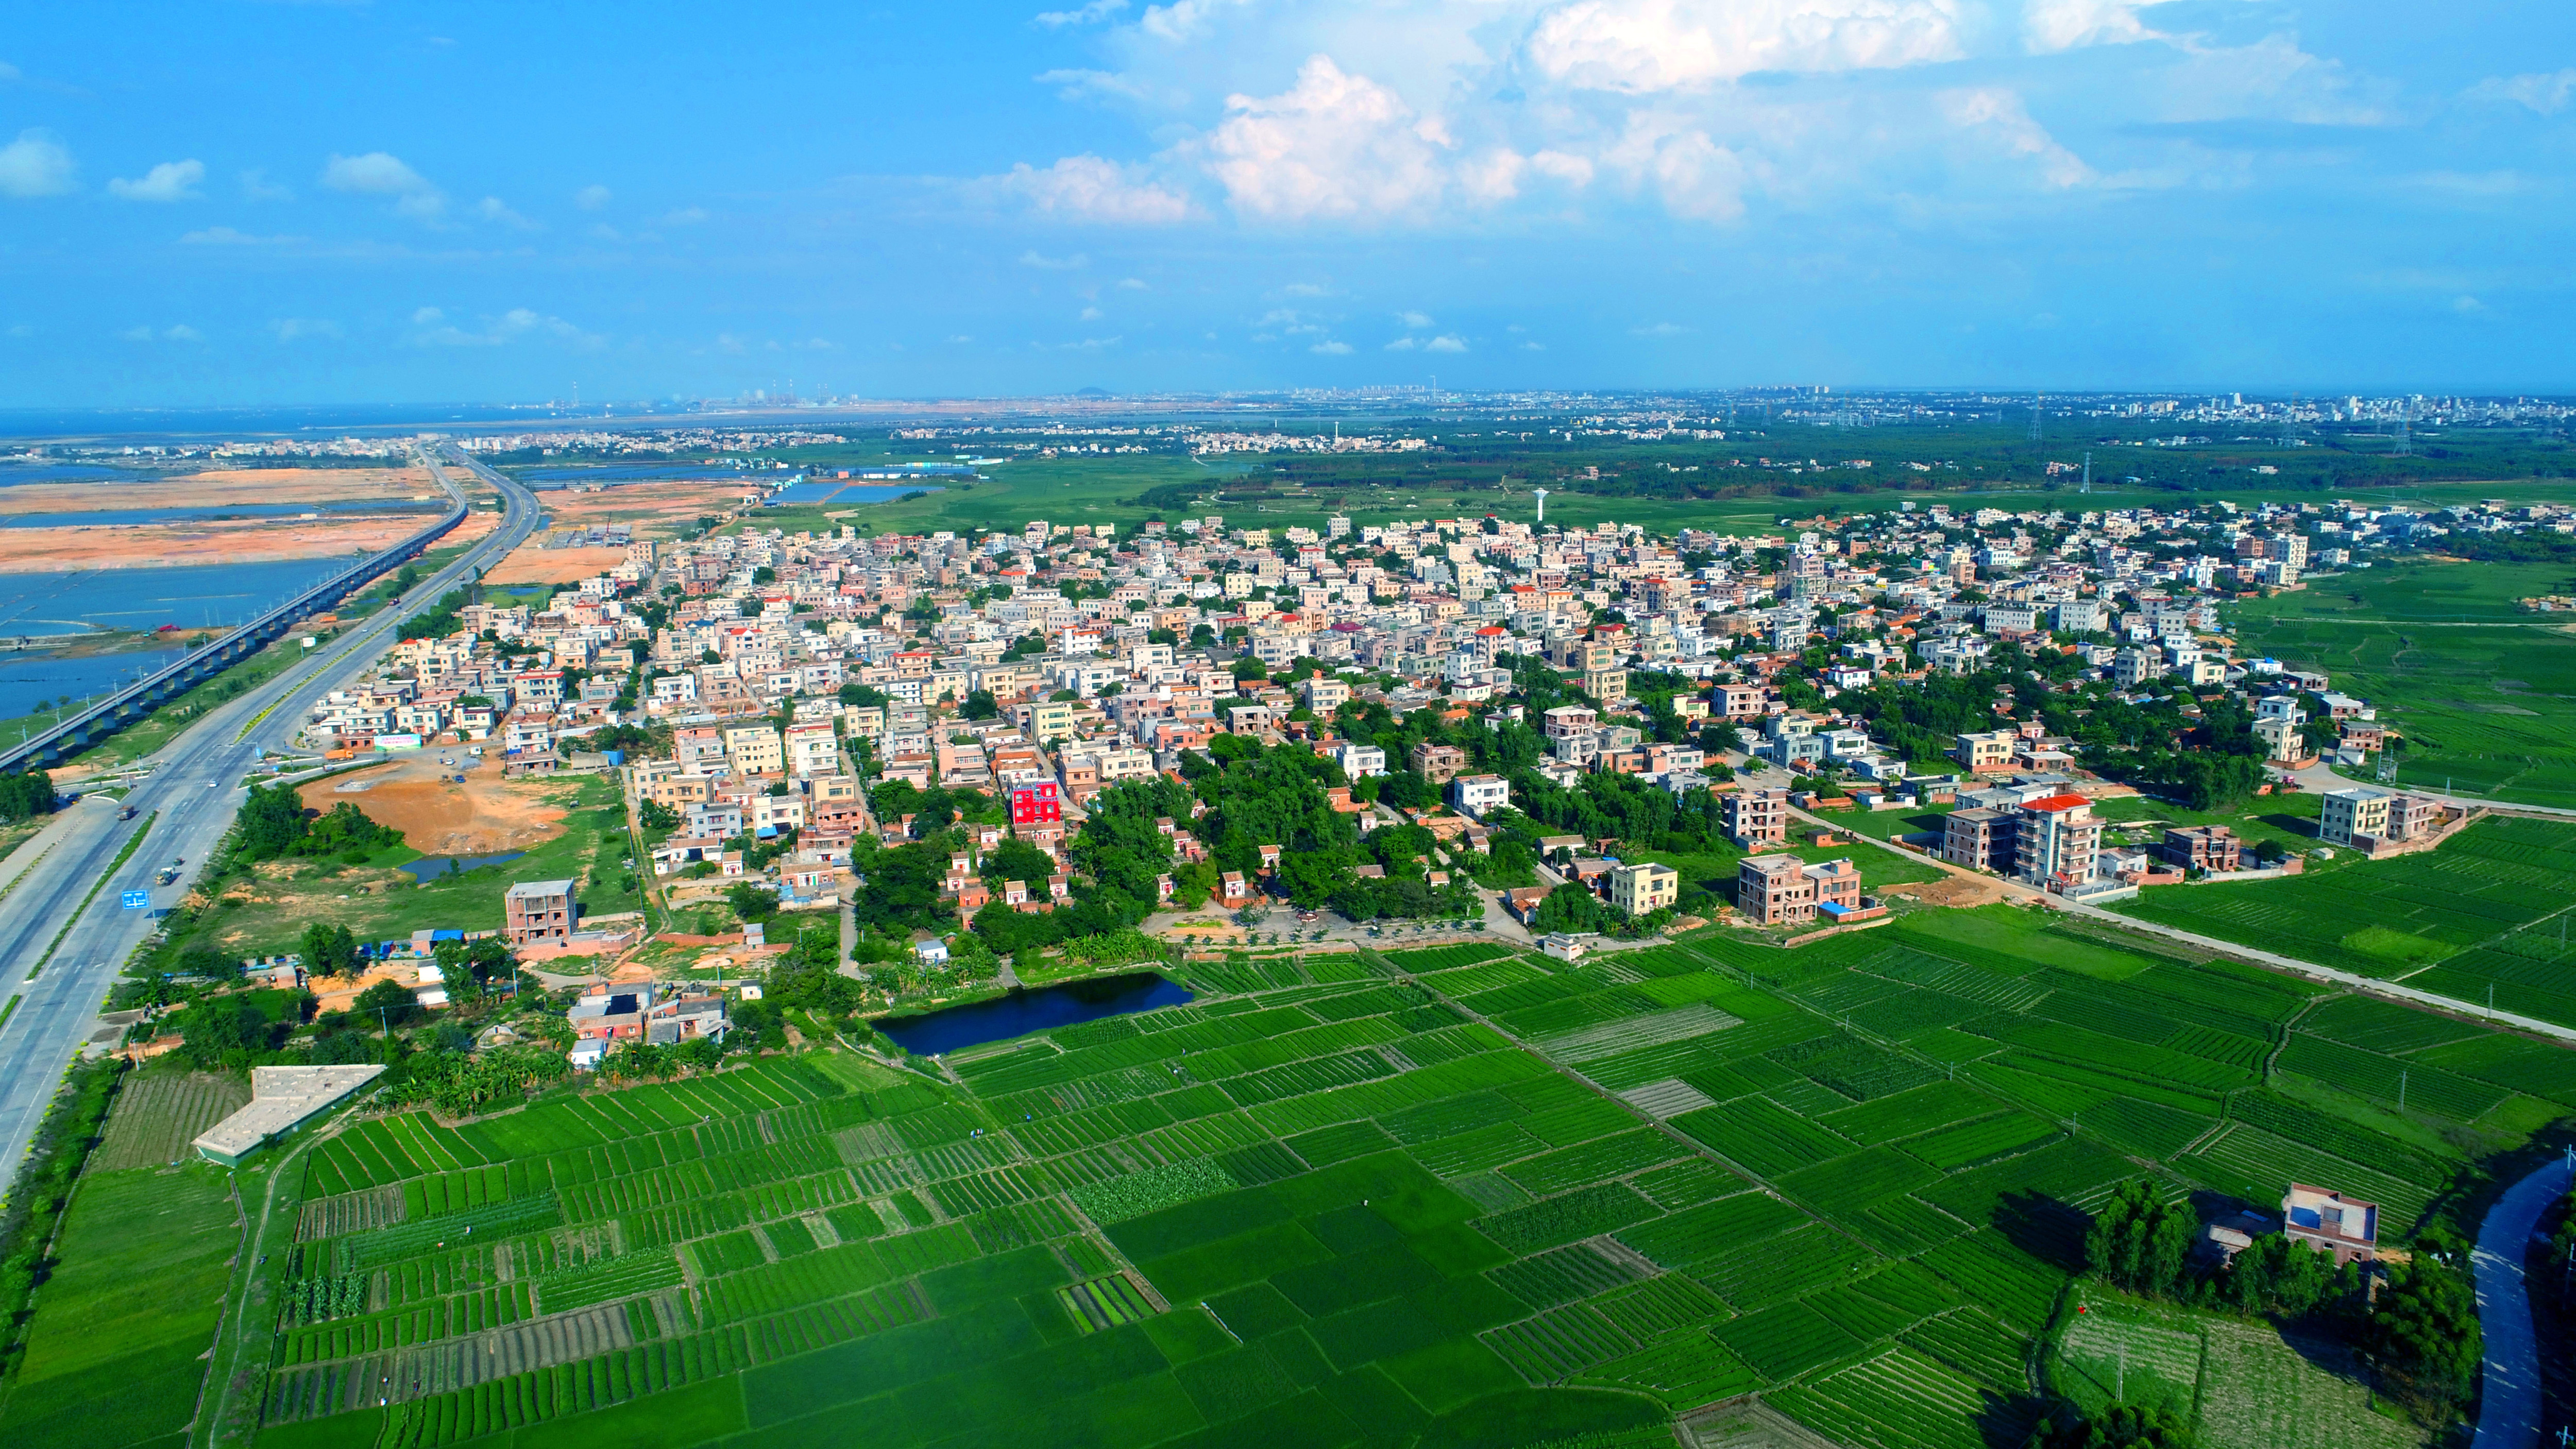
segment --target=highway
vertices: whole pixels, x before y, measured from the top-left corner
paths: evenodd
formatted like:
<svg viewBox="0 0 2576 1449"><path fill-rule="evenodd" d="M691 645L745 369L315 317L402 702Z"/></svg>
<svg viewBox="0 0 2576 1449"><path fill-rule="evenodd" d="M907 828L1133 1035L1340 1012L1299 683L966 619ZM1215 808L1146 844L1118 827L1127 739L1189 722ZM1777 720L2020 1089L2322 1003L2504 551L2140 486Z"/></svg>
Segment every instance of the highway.
<svg viewBox="0 0 2576 1449"><path fill-rule="evenodd" d="M506 503L501 527L394 603L316 649L274 679L211 712L143 764L150 770L125 797L138 810L134 821L119 821L117 802L85 798L47 833L55 842L0 898L0 1065L0 1178L13 1183L47 1104L76 1051L102 1028L98 1018L126 960L151 930L150 911L122 907L123 891L147 888L154 908L176 905L230 826L244 797L244 780L265 754L286 751L317 698L350 684L401 636L397 626L502 557L534 531L539 514L532 494L447 447L425 458L442 486L457 491L451 470L494 487ZM176 884L154 887L159 869L184 859ZM118 855L148 821L149 833L120 865Z"/></svg>

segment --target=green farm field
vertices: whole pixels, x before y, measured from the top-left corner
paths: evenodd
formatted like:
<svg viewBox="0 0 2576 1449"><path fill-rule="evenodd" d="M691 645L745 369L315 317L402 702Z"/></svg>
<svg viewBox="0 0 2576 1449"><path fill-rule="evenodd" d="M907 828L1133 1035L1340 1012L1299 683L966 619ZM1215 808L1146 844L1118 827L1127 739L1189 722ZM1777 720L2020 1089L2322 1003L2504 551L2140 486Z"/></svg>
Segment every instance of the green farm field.
<svg viewBox="0 0 2576 1449"><path fill-rule="evenodd" d="M2381 719L2403 735L2397 782L2552 807L2576 807L2576 639L2559 616L2534 615L2515 608L2516 598L2576 591L2576 575L2559 565L2424 563L2317 579L2307 589L2237 605L2232 622L2244 650L2329 673L2337 690L2369 700Z"/></svg>
<svg viewBox="0 0 2576 1449"><path fill-rule="evenodd" d="M2491 816L2468 827L2432 851L2268 881L2156 889L2116 908L2125 914L2474 1002L2565 1024L2576 1024L2576 949L2563 940L2565 914L2576 895L2576 822Z"/></svg>
<svg viewBox="0 0 2576 1449"><path fill-rule="evenodd" d="M58 1449L99 1449L175 1445L195 1414L206 1373L204 1358L244 1239L230 1174L198 1161L167 1168L166 1161L187 1151L181 1132L201 1131L248 1092L166 1069L137 1072L124 1085L90 1167L78 1180L54 1253L59 1264L39 1288L22 1358L0 1384L0 1442Z"/></svg>
<svg viewBox="0 0 2576 1449"><path fill-rule="evenodd" d="M1504 1444L1664 1431L1676 1414L1749 1394L1844 1444L2018 1446L2038 1408L2037 1353L2079 1263L2087 1209L2139 1170L2260 1204L2292 1176L2368 1192L2398 1221L2474 1214L2492 1162L2576 1106L2576 1054L2256 971L2147 954L2009 906L1918 915L1795 951L1721 935L1568 967L1483 943L1354 956L1273 954L1191 964L1194 1003L951 1053L949 1083L896 1074L837 1051L782 1057L664 1085L552 1095L525 1110L444 1127L416 1111L352 1121L279 1157L279 1227L220 1362L262 1365L209 1403L271 1446L493 1443L1002 1445ZM185 1191L198 1170L98 1174Z"/></svg>

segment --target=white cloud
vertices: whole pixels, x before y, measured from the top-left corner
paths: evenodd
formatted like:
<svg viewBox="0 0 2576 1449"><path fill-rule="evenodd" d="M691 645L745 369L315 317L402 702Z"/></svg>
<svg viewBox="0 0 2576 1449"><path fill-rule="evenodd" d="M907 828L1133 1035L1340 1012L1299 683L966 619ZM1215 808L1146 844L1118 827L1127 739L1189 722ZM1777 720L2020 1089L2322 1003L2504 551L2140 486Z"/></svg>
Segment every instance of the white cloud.
<svg viewBox="0 0 2576 1449"><path fill-rule="evenodd" d="M1286 295L1300 297L1323 297L1333 295L1333 290L1328 284L1299 282L1289 284L1281 290Z"/></svg>
<svg viewBox="0 0 2576 1449"><path fill-rule="evenodd" d="M1594 176L1595 168L1591 160L1583 156L1553 149L1543 149L1532 154L1528 161L1533 169L1579 189L1589 185Z"/></svg>
<svg viewBox="0 0 2576 1449"><path fill-rule="evenodd" d="M228 226L215 226L185 233L178 240L186 245L241 246L282 246L298 244L306 240L303 236L283 235L262 236L243 232Z"/></svg>
<svg viewBox="0 0 2576 1449"><path fill-rule="evenodd" d="M1402 337L1386 344L1383 350L1394 352L1409 352L1415 350L1419 344L1413 337Z"/></svg>
<svg viewBox="0 0 2576 1449"><path fill-rule="evenodd" d="M68 150L57 141L49 130L33 128L20 131L12 143L0 149L0 195L24 199L67 193L74 188L74 162Z"/></svg>
<svg viewBox="0 0 2576 1449"><path fill-rule="evenodd" d="M162 203L199 199L201 195L197 188L205 177L205 166L195 159L155 164L141 179L111 178L107 184L108 193L124 200Z"/></svg>
<svg viewBox="0 0 2576 1449"><path fill-rule="evenodd" d="M1662 112L1642 111L1630 114L1624 135L1600 160L1629 179L1631 184L1652 187L1673 215L1722 223L1739 219L1746 209L1741 195L1747 170L1739 154L1716 144L1704 130L1689 126L1683 118Z"/></svg>
<svg viewBox="0 0 2576 1449"><path fill-rule="evenodd" d="M2054 53L2088 45L2117 44L2163 38L2139 19L2140 0L2029 0L2022 15L2023 43L2031 53Z"/></svg>
<svg viewBox="0 0 2576 1449"><path fill-rule="evenodd" d="M1669 337L1683 335L1694 330L1665 320L1664 322L1630 328L1631 335L1645 337Z"/></svg>
<svg viewBox="0 0 2576 1449"><path fill-rule="evenodd" d="M1078 270L1088 266L1088 255L1076 253L1060 258L1049 257L1032 249L1024 252L1018 259L1020 265L1042 270Z"/></svg>
<svg viewBox="0 0 2576 1449"><path fill-rule="evenodd" d="M1085 306L1078 315L1078 320L1085 321L1099 320L1106 315L1098 306Z"/></svg>
<svg viewBox="0 0 2576 1449"><path fill-rule="evenodd" d="M138 342L162 341L188 343L203 341L202 334L188 325L178 324L158 331L148 326L140 326L124 330L117 335L123 340Z"/></svg>
<svg viewBox="0 0 2576 1449"><path fill-rule="evenodd" d="M2479 299L2470 295L2462 295L2455 298L2452 304L2454 310L2463 315L2471 315L2486 312L2486 305Z"/></svg>
<svg viewBox="0 0 2576 1449"><path fill-rule="evenodd" d="M1644 93L1701 87L1763 71L1825 72L1897 67L1958 58L1963 52L1955 0L1573 0L1541 15L1526 44L1527 55L1540 74L1578 88Z"/></svg>
<svg viewBox="0 0 2576 1449"><path fill-rule="evenodd" d="M597 349L604 340L559 317L541 314L531 309L518 308L488 319L481 330L470 330L450 324L440 325L443 314L434 308L424 308L414 316L415 323L429 327L413 339L418 346L497 347L530 340L552 341L583 350Z"/></svg>
<svg viewBox="0 0 2576 1449"><path fill-rule="evenodd" d="M356 156L331 155L319 179L325 188L343 193L394 196L397 213L420 220L433 221L444 215L445 195L418 172L388 152L378 151Z"/></svg>
<svg viewBox="0 0 2576 1449"><path fill-rule="evenodd" d="M1518 344L1520 350L1539 352L1547 350L1543 343L1532 341L1524 341Z"/></svg>
<svg viewBox="0 0 2576 1449"><path fill-rule="evenodd" d="M1327 341L1311 345L1309 351L1315 354L1333 356L1349 355L1353 350L1349 344L1338 341Z"/></svg>
<svg viewBox="0 0 2576 1449"><path fill-rule="evenodd" d="M1170 5L1149 5L1140 18L1139 27L1143 32L1165 41L1178 42L1193 39L1213 29L1213 17L1218 11L1248 5L1251 0L1175 0Z"/></svg>
<svg viewBox="0 0 2576 1449"><path fill-rule="evenodd" d="M575 205L584 211L596 211L606 206L613 198L613 193L606 185L592 184L579 189L574 196Z"/></svg>
<svg viewBox="0 0 2576 1449"><path fill-rule="evenodd" d="M678 209L665 213L660 219L664 225L692 225L705 222L709 217L709 213L703 208L693 206Z"/></svg>
<svg viewBox="0 0 2576 1449"><path fill-rule="evenodd" d="M1412 310L1395 313L1397 321L1406 328L1418 330L1430 328L1433 324L1433 319L1423 312Z"/></svg>
<svg viewBox="0 0 2576 1449"><path fill-rule="evenodd" d="M1224 185L1238 212L1273 220L1292 221L1318 217L1381 220L1418 212L1437 199L1445 186L1440 151L1450 143L1437 119L1419 117L1396 92L1365 77L1345 73L1326 55L1316 54L1302 66L1294 89L1276 97L1229 96L1228 116L1207 141L1208 170Z"/></svg>
<svg viewBox="0 0 2576 1449"><path fill-rule="evenodd" d="M2468 98L2481 101L2519 104L2543 116L2554 115L2568 104L2571 94L2576 94L2576 68L2549 72L2520 74L2508 77L2491 77L2480 81L2466 92Z"/></svg>
<svg viewBox="0 0 2576 1449"><path fill-rule="evenodd" d="M1187 91L1172 87L1158 87L1132 74L1077 68L1055 68L1040 73L1033 78L1039 83L1057 87L1058 98L1069 101L1084 101L1107 97L1159 105L1176 106L1187 102Z"/></svg>
<svg viewBox="0 0 2576 1449"><path fill-rule="evenodd" d="M476 206L475 215L482 220L499 223L521 230L541 230L541 225L518 213L495 196L486 196Z"/></svg>
<svg viewBox="0 0 2576 1449"><path fill-rule="evenodd" d="M1134 177L1126 167L1092 154L1063 157L1044 170L1021 163L1005 175L989 179L988 186L1025 200L1032 212L1049 218L1082 223L1117 225L1160 225L1186 220L1192 212L1188 198L1177 191Z"/></svg>
<svg viewBox="0 0 2576 1449"><path fill-rule="evenodd" d="M289 343L308 338L321 338L336 339L342 336L342 329L334 320L288 318L274 320L268 325L281 343Z"/></svg>
<svg viewBox="0 0 2576 1449"><path fill-rule="evenodd" d="M1051 28L1088 25L1102 22L1128 7L1128 0L1089 0L1077 9L1039 13L1034 18L1035 23Z"/></svg>
<svg viewBox="0 0 2576 1449"><path fill-rule="evenodd" d="M294 193L287 187L269 180L263 168L253 168L240 173L239 186L244 199L252 201L289 201L294 199Z"/></svg>
<svg viewBox="0 0 2576 1449"><path fill-rule="evenodd" d="M1127 277L1120 280L1116 285L1121 290L1144 291L1150 289L1147 283L1137 277Z"/></svg>
<svg viewBox="0 0 2576 1449"><path fill-rule="evenodd" d="M1433 339L1424 346L1426 351L1438 353L1463 353L1469 349L1462 339L1454 335L1442 335Z"/></svg>
<svg viewBox="0 0 2576 1449"><path fill-rule="evenodd" d="M1987 128L2002 137L2012 154L2037 158L2042 179L2053 188L2068 188L2095 179L2091 168L2060 144L2029 115L2018 93L1997 86L1944 91L1937 97L1947 118L1960 128Z"/></svg>

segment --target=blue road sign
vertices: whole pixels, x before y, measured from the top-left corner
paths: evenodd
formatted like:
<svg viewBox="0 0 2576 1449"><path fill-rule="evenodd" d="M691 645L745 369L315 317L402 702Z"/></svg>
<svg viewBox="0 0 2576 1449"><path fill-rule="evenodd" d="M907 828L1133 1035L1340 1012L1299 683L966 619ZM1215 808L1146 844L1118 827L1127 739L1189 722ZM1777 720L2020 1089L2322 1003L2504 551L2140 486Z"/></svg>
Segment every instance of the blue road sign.
<svg viewBox="0 0 2576 1449"><path fill-rule="evenodd" d="M149 907L150 901L149 891L140 889L130 889L122 892L122 908L127 909L144 909Z"/></svg>

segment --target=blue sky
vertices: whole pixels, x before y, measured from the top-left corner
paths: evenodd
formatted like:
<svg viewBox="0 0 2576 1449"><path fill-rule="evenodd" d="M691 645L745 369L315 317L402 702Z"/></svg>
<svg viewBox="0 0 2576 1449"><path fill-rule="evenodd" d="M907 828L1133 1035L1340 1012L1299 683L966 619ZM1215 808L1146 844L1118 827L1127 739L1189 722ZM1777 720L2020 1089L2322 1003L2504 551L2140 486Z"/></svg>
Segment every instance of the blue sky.
<svg viewBox="0 0 2576 1449"><path fill-rule="evenodd" d="M2569 185L2576 142L2576 7L2482 0L2449 3L2063 0L1055 0L890 7L215 3L30 7L0 38L0 384L16 406L546 399L728 395L760 387L897 397L1418 383L1468 388L1837 385L2572 391Z"/></svg>

